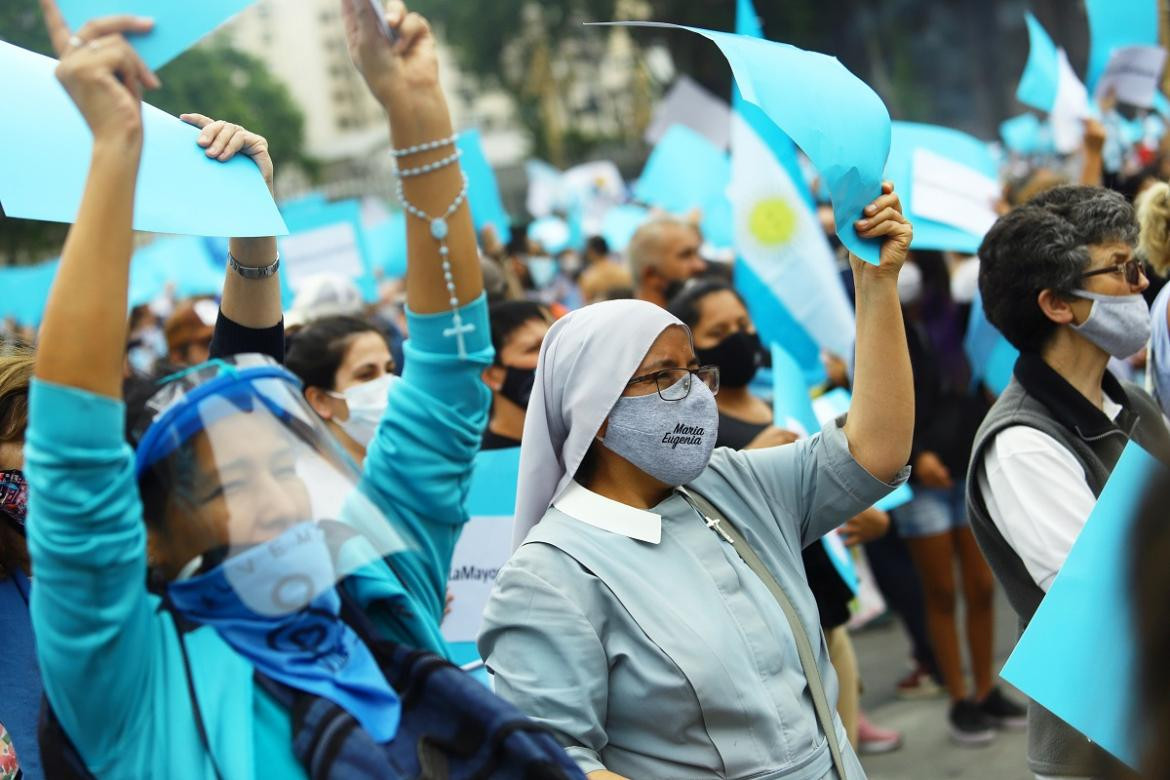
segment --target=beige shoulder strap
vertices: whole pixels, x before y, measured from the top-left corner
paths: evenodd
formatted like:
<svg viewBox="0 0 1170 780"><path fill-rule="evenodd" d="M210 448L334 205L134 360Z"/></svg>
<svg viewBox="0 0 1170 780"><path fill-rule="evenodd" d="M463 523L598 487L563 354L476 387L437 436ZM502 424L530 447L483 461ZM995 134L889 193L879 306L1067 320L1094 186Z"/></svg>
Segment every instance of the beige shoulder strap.
<svg viewBox="0 0 1170 780"><path fill-rule="evenodd" d="M814 652L807 633L793 605L781 586L735 526L708 500L696 492L679 487L678 491L703 518L708 526L733 547L744 562L759 578L769 590L783 611L793 634L803 672L807 680L819 724L826 737L836 772L840 780L847 780L844 763L833 718L836 707L828 702Z"/></svg>

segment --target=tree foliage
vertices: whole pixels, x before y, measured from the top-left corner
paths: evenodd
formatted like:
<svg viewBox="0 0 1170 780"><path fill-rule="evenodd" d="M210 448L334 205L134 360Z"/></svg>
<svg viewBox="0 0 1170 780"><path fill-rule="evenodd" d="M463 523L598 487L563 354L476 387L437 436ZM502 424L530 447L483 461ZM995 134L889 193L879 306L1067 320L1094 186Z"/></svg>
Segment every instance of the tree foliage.
<svg viewBox="0 0 1170 780"><path fill-rule="evenodd" d="M215 38L184 53L158 71L163 87L145 95L148 103L173 115L185 112L195 112L240 124L267 137L276 166L299 165L312 175L316 165L304 154L304 116L284 85L275 78L261 61ZM67 226L26 220L2 218L0 222L0 264L32 259L59 251ZM45 54L52 54L36 0L1 0L0 5L0 39Z"/></svg>

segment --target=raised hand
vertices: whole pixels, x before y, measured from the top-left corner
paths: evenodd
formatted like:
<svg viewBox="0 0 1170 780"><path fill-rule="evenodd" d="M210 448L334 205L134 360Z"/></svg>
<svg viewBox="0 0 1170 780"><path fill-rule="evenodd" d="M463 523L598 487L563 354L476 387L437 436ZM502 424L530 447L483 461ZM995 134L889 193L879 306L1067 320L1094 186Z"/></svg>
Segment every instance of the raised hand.
<svg viewBox="0 0 1170 780"><path fill-rule="evenodd" d="M406 5L398 0L389 3L381 20L375 6L380 0L340 0L349 52L352 60L376 98L389 110L400 100L420 91L427 92L438 86L438 63L435 43L428 22L417 13L408 12ZM387 36L386 28L393 32Z"/></svg>
<svg viewBox="0 0 1170 780"><path fill-rule="evenodd" d="M274 167L269 151L268 143L265 138L238 125L210 118L199 113L185 113L180 115L180 119L202 130L197 139L198 146L205 149L206 156L225 163L238 153L242 153L251 158L259 169L271 193L273 189Z"/></svg>
<svg viewBox="0 0 1170 780"><path fill-rule="evenodd" d="M855 226L859 236L866 239L881 238L882 242L880 253L880 265L875 267L851 255L851 262L855 273L897 276L907 257L913 235L912 225L903 216L900 200L891 182L882 182L882 195L864 208L864 217L856 222Z"/></svg>
<svg viewBox="0 0 1170 780"><path fill-rule="evenodd" d="M145 33L153 27L153 20L127 15L106 17L88 22L75 35L71 32L54 0L40 0L52 44L59 57L56 75L82 114L97 142L110 141L142 145L141 99L144 88L158 88L160 81L125 40L124 34Z"/></svg>

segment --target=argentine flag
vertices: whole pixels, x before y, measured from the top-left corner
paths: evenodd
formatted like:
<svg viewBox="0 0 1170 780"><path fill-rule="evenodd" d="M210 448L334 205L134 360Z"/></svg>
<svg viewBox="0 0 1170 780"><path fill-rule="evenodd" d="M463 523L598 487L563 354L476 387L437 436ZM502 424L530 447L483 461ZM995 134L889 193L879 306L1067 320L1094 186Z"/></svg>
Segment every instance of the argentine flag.
<svg viewBox="0 0 1170 780"><path fill-rule="evenodd" d="M735 245L740 259L821 348L851 362L855 329L853 313L840 278L835 257L821 226L810 208L807 190L799 176L794 145L761 111L739 99L735 101L730 135L732 175L727 193L733 208ZM750 0L737 0L737 33L763 37Z"/></svg>

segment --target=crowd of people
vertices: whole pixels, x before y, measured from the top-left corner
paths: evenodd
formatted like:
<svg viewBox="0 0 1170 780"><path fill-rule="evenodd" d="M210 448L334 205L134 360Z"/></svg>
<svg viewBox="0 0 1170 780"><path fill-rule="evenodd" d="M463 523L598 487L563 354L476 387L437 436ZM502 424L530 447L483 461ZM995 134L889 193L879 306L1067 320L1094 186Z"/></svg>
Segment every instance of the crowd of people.
<svg viewBox="0 0 1170 780"><path fill-rule="evenodd" d="M553 256L524 229L475 235L429 23L395 0L381 17L372 3L341 0L351 60L387 114L407 221L408 265L403 287L371 306L345 277L312 279L283 312L276 238L231 238L221 298L155 301L126 313L136 179L143 141L141 96L159 82L126 41L150 20L107 16L71 32L53 0L42 1L63 84L95 136L86 187L38 332L4 327L0 359L0 777L166 777L865 778L859 755L899 749L907 736L870 721L861 709L859 664L849 628L855 594L821 539L833 535L860 556L907 637L908 674L896 684L903 698L947 697L949 734L958 745L986 745L1003 729L1028 729L1027 767L1039 778L1126 777L1133 771L1036 702L1022 703L996 685L993 627L997 584L1024 628L1049 590L1129 441L1170 465L1170 183L1170 147L1112 149L1104 125L1090 120L1075 176L1045 164L1015 171L977 256L917 249L897 191L887 182L853 225L860 236L880 243L880 262L867 264L838 246L841 283L854 300L855 354L824 356L827 380L809 393L848 388L849 412L815 430L792 430L770 403L771 354L724 260L708 255L696 216L652 215L619 253L598 235ZM491 688L454 666L442 632L454 548L470 515L466 501L478 452L520 448L511 557L496 577L477 644ZM1166 589L1165 483L1154 485L1137 521L1128 568L1139 658L1133 721L1146 738L1141 777L1169 778ZM976 298L987 319L1020 354L1011 383L996 398L963 347ZM272 186L274 165L262 135L224 121L187 113L209 158L250 157ZM915 497L887 512L873 505L908 482Z"/></svg>

